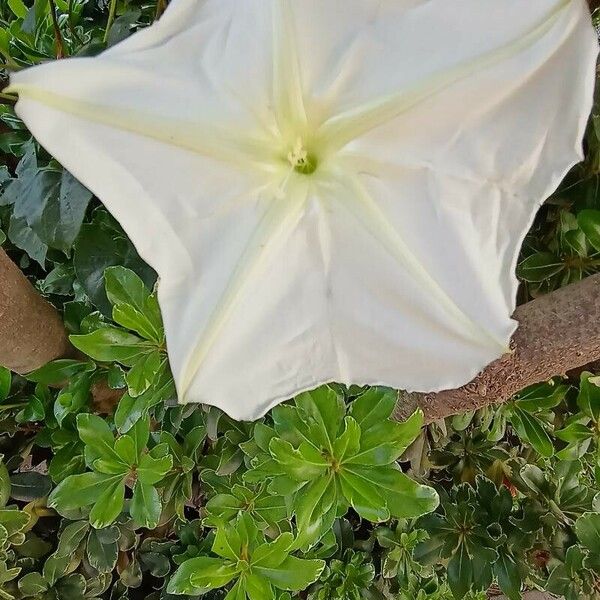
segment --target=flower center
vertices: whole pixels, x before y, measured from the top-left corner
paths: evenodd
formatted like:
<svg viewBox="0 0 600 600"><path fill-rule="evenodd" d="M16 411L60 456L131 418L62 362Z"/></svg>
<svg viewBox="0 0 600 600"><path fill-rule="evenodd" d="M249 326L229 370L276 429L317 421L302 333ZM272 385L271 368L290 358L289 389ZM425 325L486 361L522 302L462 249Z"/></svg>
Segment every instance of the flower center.
<svg viewBox="0 0 600 600"><path fill-rule="evenodd" d="M296 172L307 175L311 174L316 170L318 162L315 156L305 149L303 140L299 137L294 146L287 156L288 161Z"/></svg>

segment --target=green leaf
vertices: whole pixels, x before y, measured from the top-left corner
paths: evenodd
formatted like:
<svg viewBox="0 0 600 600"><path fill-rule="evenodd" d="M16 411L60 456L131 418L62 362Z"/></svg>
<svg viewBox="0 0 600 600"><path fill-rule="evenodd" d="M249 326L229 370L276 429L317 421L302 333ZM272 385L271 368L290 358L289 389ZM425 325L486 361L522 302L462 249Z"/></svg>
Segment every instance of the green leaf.
<svg viewBox="0 0 600 600"><path fill-rule="evenodd" d="M9 227L7 234L10 241L17 247L25 251L31 259L35 260L43 268L45 268L45 263L48 247L28 224L24 218L17 218L13 213L10 218Z"/></svg>
<svg viewBox="0 0 600 600"><path fill-rule="evenodd" d="M333 456L338 463L342 463L349 460L356 455L360 447L361 435L360 425L351 417L347 416L344 420L344 430L333 443Z"/></svg>
<svg viewBox="0 0 600 600"><path fill-rule="evenodd" d="M128 392L131 397L137 397L147 391L160 374L160 370L161 364L164 359L162 354L157 350L150 351L150 353L143 355L135 362L125 378L128 388Z"/></svg>
<svg viewBox="0 0 600 600"><path fill-rule="evenodd" d="M253 571L269 580L273 586L281 590L296 591L300 591L306 588L312 583L317 580L325 565L324 561L320 560L310 560L302 559L292 556L287 556L283 562L276 566L271 567L259 565L253 565Z"/></svg>
<svg viewBox="0 0 600 600"><path fill-rule="evenodd" d="M268 579L251 573L244 578L245 592L244 596L247 595L250 600L275 600L276 598L275 593Z"/></svg>
<svg viewBox="0 0 600 600"><path fill-rule="evenodd" d="M86 446L86 456L89 456L91 460L102 458L119 462L120 458L114 449L115 440L108 424L99 416L87 413L77 415L77 427L80 438Z"/></svg>
<svg viewBox="0 0 600 600"><path fill-rule="evenodd" d="M600 556L600 513L596 513L588 512L577 519L575 526L577 536L583 545L593 554Z"/></svg>
<svg viewBox="0 0 600 600"><path fill-rule="evenodd" d="M196 595L201 594L209 590L222 587L226 585L237 575L238 571L236 565L223 559L207 557L203 556L185 561L177 570L168 585L167 592L171 594L181 594Z"/></svg>
<svg viewBox="0 0 600 600"><path fill-rule="evenodd" d="M457 552L452 557L448 564L447 573L448 583L455 598L464 598L471 588L473 577L473 562L467 551L465 544L461 544Z"/></svg>
<svg viewBox="0 0 600 600"><path fill-rule="evenodd" d="M8 0L8 6L15 16L23 19L27 16L28 10L26 6L22 0Z"/></svg>
<svg viewBox="0 0 600 600"><path fill-rule="evenodd" d="M63 480L68 476L82 472L85 468L85 461L82 453L82 446L78 442L67 444L56 452L52 458L49 465L48 472L54 482L58 483Z"/></svg>
<svg viewBox="0 0 600 600"><path fill-rule="evenodd" d="M49 494L52 488L52 484L50 478L46 475L33 471L19 473L13 474L11 478L11 497L18 501L31 502L43 498Z"/></svg>
<svg viewBox="0 0 600 600"><path fill-rule="evenodd" d="M411 518L423 515L434 510L439 505L439 497L434 489L417 483L393 466L373 468L356 465L346 466L345 473L356 477L371 485L372 489L377 489L378 493L382 496L391 515L398 518Z"/></svg>
<svg viewBox="0 0 600 600"><path fill-rule="evenodd" d="M7 504L11 494L11 483L9 473L4 463L3 458L0 458L0 509L3 509Z"/></svg>
<svg viewBox="0 0 600 600"><path fill-rule="evenodd" d="M246 578L240 578L235 584L229 591L223 600L247 600ZM270 598L268 595L269 600L271 600L272 596Z"/></svg>
<svg viewBox="0 0 600 600"><path fill-rule="evenodd" d="M10 370L0 366L0 402L3 402L9 396L11 388L12 378Z"/></svg>
<svg viewBox="0 0 600 600"><path fill-rule="evenodd" d="M42 398L36 394L29 398L24 409L17 414L16 421L20 423L27 422L43 421L46 415L45 410L45 406Z"/></svg>
<svg viewBox="0 0 600 600"><path fill-rule="evenodd" d="M105 280L107 297L113 305L113 319L122 326L135 331L148 340L161 344L164 337L161 315L156 297L147 289L140 277L132 271L123 267L117 266L108 268L105 272Z"/></svg>
<svg viewBox="0 0 600 600"><path fill-rule="evenodd" d="M239 560L242 546L242 541L236 529L234 524L224 526L221 522L217 528L215 535L214 542L212 546L212 552L225 559L233 561L235 564Z"/></svg>
<svg viewBox="0 0 600 600"><path fill-rule="evenodd" d="M105 487L100 496L98 496L89 516L91 525L96 529L101 529L113 523L121 513L123 509L125 490L124 478L117 476L112 478L105 483Z"/></svg>
<svg viewBox="0 0 600 600"><path fill-rule="evenodd" d="M54 406L54 414L59 425L61 425L65 417L69 414L78 412L88 404L92 382L92 373L83 372L72 377L69 382L68 386L62 389L56 399Z"/></svg>
<svg viewBox="0 0 600 600"><path fill-rule="evenodd" d="M159 458L154 458L147 454L142 457L140 464L137 470L139 480L143 483L149 485L153 485L162 480L172 467L172 456L166 456Z"/></svg>
<svg viewBox="0 0 600 600"><path fill-rule="evenodd" d="M295 513L298 530L297 546L303 548L317 541L332 527L336 516L337 500L337 495L335 481L332 477L319 477L306 485L299 491L294 500L293 507Z"/></svg>
<svg viewBox="0 0 600 600"><path fill-rule="evenodd" d="M528 412L535 412L543 410L549 410L555 407L563 401L569 388L569 385L559 385L551 383L541 383L529 387L524 391L519 393L515 401L518 407Z"/></svg>
<svg viewBox="0 0 600 600"><path fill-rule="evenodd" d="M279 438L272 438L270 445L271 455L285 471L290 476L299 481L309 481L320 476L324 475L328 468L328 464L321 454L312 446L303 442L297 450L288 442Z"/></svg>
<svg viewBox="0 0 600 600"><path fill-rule="evenodd" d="M517 273L523 280L534 283L541 282L561 272L565 267L563 261L552 253L546 252L538 252L528 257L518 265Z"/></svg>
<svg viewBox="0 0 600 600"><path fill-rule="evenodd" d="M70 249L79 232L88 205L93 194L83 186L67 170L39 169L33 165L30 169L20 174L14 194L14 203L13 216L18 219L25 219L28 225L47 246L66 252Z"/></svg>
<svg viewBox="0 0 600 600"><path fill-rule="evenodd" d="M88 592L86 579L79 573L72 573L62 578L56 583L55 587L59 598L69 599L84 598L84 593Z"/></svg>
<svg viewBox="0 0 600 600"><path fill-rule="evenodd" d="M596 251L600 251L600 211L591 209L581 210L577 215L577 221L581 229L582 229L591 245L593 246Z"/></svg>
<svg viewBox="0 0 600 600"><path fill-rule="evenodd" d="M58 548L55 553L57 557L71 557L79 547L89 530L89 525L87 521L76 521L71 523L70 523L65 527L60 535Z"/></svg>
<svg viewBox="0 0 600 600"><path fill-rule="evenodd" d="M51 493L48 500L48 506L59 511L67 511L94 504L105 490L114 486L116 482L122 481L123 477L92 472L82 474L74 475L68 477L61 482Z"/></svg>
<svg viewBox="0 0 600 600"><path fill-rule="evenodd" d="M522 596L521 591L522 581L518 566L513 558L504 552L500 552L498 559L492 566L494 574L498 580L498 584L503 592L509 600L521 600Z"/></svg>
<svg viewBox="0 0 600 600"><path fill-rule="evenodd" d="M569 443L578 442L592 438L594 436L594 432L587 426L580 423L572 423L561 430L555 432L556 437Z"/></svg>
<svg viewBox="0 0 600 600"><path fill-rule="evenodd" d="M81 335L71 335L69 339L75 347L96 360L104 362L117 362L130 367L143 356L153 351L152 345L136 336L118 328L108 326L97 330L89 334Z"/></svg>
<svg viewBox="0 0 600 600"><path fill-rule="evenodd" d="M124 12L117 17L109 30L106 42L108 47L112 46L127 38L132 33L132 28L138 21L141 15L141 11L138 9L132 9Z"/></svg>
<svg viewBox="0 0 600 600"><path fill-rule="evenodd" d="M120 536L120 532L117 527L113 526L105 529L92 529L89 534L86 550L88 561L92 567L102 573L110 573L115 567L117 562L119 549L117 542Z"/></svg>
<svg viewBox="0 0 600 600"><path fill-rule="evenodd" d="M523 410L516 408L511 417L511 421L519 436L524 440L530 443L533 448L542 456L547 457L551 457L554 453L554 446L541 421L534 416Z"/></svg>
<svg viewBox="0 0 600 600"><path fill-rule="evenodd" d="M577 404L586 415L590 417L596 422L600 422L600 381L591 372L582 372L580 378L580 384L579 393L577 399Z"/></svg>
<svg viewBox="0 0 600 600"><path fill-rule="evenodd" d="M117 438L114 445L114 449L123 464L129 466L136 465L138 458L134 440L128 436L122 436Z"/></svg>
<svg viewBox="0 0 600 600"><path fill-rule="evenodd" d="M153 287L156 276L152 269L143 262L132 245L115 224L105 222L105 213L98 212L93 223L82 226L74 247L74 264L76 276L93 303L107 316L112 316L112 307L107 298L104 283L104 274L106 269L111 266L118 265L131 269L139 275L148 287Z"/></svg>
<svg viewBox="0 0 600 600"><path fill-rule="evenodd" d="M38 281L38 285L41 292L45 295L50 295L55 294L65 296L69 296L73 294L74 274L74 270L71 264L64 263L62 264L56 264L44 279Z"/></svg>
<svg viewBox="0 0 600 600"><path fill-rule="evenodd" d="M127 393L120 400L114 416L114 421L117 428L120 432L126 432L137 423L139 419L147 415L150 408L165 401L175 396L175 387L173 379L167 367L166 361L163 361L161 368L160 373L149 389L138 397L134 398Z"/></svg>
<svg viewBox="0 0 600 600"><path fill-rule="evenodd" d="M130 512L133 519L142 526L153 530L158 524L162 510L160 498L156 489L151 485L145 484L138 480L134 486L133 497L130 506Z"/></svg>
<svg viewBox="0 0 600 600"><path fill-rule="evenodd" d="M260 545L252 554L252 564L253 568L258 566L274 568L279 566L285 559L292 545L294 537L291 533L287 532L280 535L272 542Z"/></svg>
<svg viewBox="0 0 600 600"><path fill-rule="evenodd" d="M31 381L48 385L58 385L62 384L78 374L93 372L97 366L92 362L83 362L78 360L68 359L60 359L48 363L42 367L28 374L27 379Z"/></svg>
<svg viewBox="0 0 600 600"><path fill-rule="evenodd" d="M397 422L389 420L389 415L382 421L369 424L365 429L365 423L361 423L360 450L347 461L353 464L376 465L386 465L396 461L419 435L423 424L423 413L419 409L404 422ZM392 397L395 405L395 396L389 395L386 404L386 413L391 404ZM351 407L351 415L354 412Z"/></svg>
<svg viewBox="0 0 600 600"><path fill-rule="evenodd" d="M343 469L340 478L341 489L344 496L348 502L356 511L360 516L372 522L382 522L390 519L390 513L386 506L385 498L380 494L378 489L373 487L371 483L363 478L355 474L349 469Z"/></svg>
<svg viewBox="0 0 600 600"><path fill-rule="evenodd" d="M341 426L345 411L344 401L330 386L322 386L313 391L300 394L295 400L296 406L310 429L310 440L312 444L333 451L333 443Z"/></svg>
<svg viewBox="0 0 600 600"><path fill-rule="evenodd" d="M147 446L150 434L150 421L147 415L146 417L139 419L127 434L133 441L134 445L134 451L136 458L140 459L143 451Z"/></svg>
<svg viewBox="0 0 600 600"><path fill-rule="evenodd" d="M23 597L27 598L37 596L46 591L49 587L41 573L33 572L25 575L19 580L18 587Z"/></svg>

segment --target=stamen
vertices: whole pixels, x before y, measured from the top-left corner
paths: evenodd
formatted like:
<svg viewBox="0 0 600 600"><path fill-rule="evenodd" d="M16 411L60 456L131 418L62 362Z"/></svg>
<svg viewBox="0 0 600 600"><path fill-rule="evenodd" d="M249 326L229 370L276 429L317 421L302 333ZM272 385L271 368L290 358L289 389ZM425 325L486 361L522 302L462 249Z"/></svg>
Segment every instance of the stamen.
<svg viewBox="0 0 600 600"><path fill-rule="evenodd" d="M302 138L298 137L292 150L288 153L287 158L288 161L296 172L307 175L313 173L317 167L317 159L304 148L304 144Z"/></svg>

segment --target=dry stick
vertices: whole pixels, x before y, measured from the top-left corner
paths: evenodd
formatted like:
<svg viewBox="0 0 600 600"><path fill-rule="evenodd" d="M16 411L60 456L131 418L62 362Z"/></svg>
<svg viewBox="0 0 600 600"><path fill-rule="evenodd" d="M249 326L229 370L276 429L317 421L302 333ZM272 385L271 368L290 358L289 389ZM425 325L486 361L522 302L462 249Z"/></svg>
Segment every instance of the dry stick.
<svg viewBox="0 0 600 600"><path fill-rule="evenodd" d="M9 258L4 251L0 248L0 364L18 373L26 373L40 367L49 361L71 355L73 350L69 343L62 319L54 307L44 300L19 269Z"/></svg>
<svg viewBox="0 0 600 600"><path fill-rule="evenodd" d="M513 317L520 323L511 343L512 353L505 355L488 366L470 383L457 389L428 394L400 393L395 415L399 419L405 418L419 406L424 412L427 423L450 416L508 400L517 392L528 386L581 367L600 359L600 273L577 283L558 290L518 307Z"/></svg>

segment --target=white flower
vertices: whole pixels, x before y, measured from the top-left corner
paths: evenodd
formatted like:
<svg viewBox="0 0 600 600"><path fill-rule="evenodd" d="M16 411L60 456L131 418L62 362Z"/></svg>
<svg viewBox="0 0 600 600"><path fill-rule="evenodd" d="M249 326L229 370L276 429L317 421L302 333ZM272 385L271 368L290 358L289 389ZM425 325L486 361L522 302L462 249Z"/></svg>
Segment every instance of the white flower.
<svg viewBox="0 0 600 600"><path fill-rule="evenodd" d="M215 404L235 418L256 418L280 401L327 381L382 385L431 392L464 384L484 366L508 350L517 283L514 273L519 247L539 205L581 157L581 141L592 101L597 44L585 0L174 0L161 21L94 58L73 58L29 69L12 77L12 90L20 93L17 111L40 142L102 200L131 237L142 257L160 273L159 298L165 321L169 353L181 401Z"/></svg>

